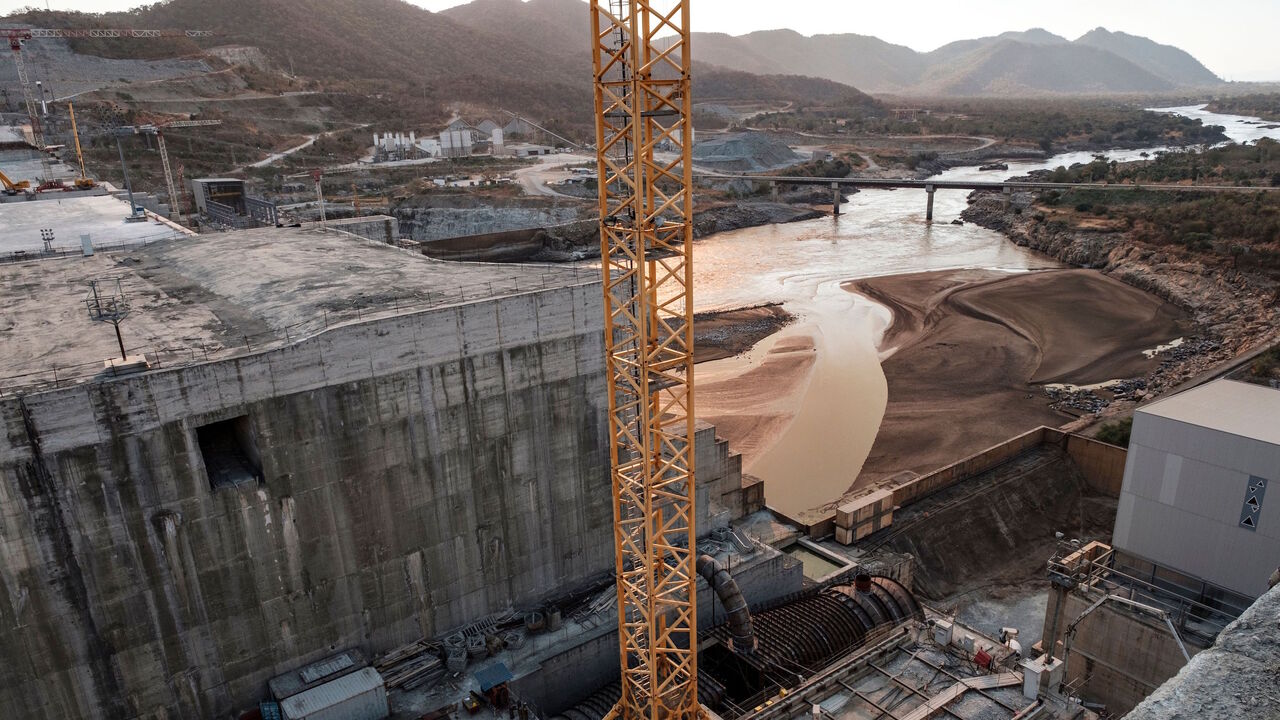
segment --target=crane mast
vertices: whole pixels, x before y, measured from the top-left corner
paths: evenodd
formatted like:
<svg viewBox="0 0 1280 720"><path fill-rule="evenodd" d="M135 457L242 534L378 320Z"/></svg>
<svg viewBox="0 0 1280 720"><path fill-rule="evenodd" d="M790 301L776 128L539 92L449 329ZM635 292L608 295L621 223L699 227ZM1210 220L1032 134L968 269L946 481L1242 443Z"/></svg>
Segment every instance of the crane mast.
<svg viewBox="0 0 1280 720"><path fill-rule="evenodd" d="M609 717L624 720L690 720L702 716L697 697L697 637L695 533L692 257L692 144L688 0L590 0L591 19L608 396L622 695Z"/></svg>
<svg viewBox="0 0 1280 720"><path fill-rule="evenodd" d="M176 213L180 221L185 219L181 206L181 199L175 184L165 140L164 131L168 129L213 126L222 125L222 120L186 120L169 122L158 126L154 125L138 126L134 128L135 134L150 134L156 137L158 150L161 158L171 212Z"/></svg>

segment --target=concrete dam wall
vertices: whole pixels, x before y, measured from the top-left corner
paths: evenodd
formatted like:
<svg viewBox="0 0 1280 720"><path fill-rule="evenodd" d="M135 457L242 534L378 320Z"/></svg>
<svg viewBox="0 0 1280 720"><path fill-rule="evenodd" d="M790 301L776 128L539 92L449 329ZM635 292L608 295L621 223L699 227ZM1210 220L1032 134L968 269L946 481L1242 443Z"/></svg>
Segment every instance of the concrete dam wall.
<svg viewBox="0 0 1280 720"><path fill-rule="evenodd" d="M267 678L351 645L374 653L452 628L512 605L519 607L599 578L613 563L599 285L590 283L337 327L311 339L255 355L86 384L0 400L0 650L10 663L0 679L0 704L6 716L29 718L205 718L225 716L265 695ZM742 491L733 473L700 479L718 492ZM726 449L718 449L721 472L738 468Z"/></svg>

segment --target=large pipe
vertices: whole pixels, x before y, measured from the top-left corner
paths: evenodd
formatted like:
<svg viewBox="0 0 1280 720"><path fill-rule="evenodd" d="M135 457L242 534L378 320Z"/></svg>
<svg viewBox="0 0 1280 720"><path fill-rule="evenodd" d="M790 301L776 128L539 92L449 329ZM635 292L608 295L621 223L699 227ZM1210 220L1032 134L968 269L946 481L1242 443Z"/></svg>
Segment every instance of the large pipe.
<svg viewBox="0 0 1280 720"><path fill-rule="evenodd" d="M727 570L710 555L702 554L697 559L697 570L716 594L728 615L728 623L731 636L731 647L736 652L744 654L754 653L757 648L757 641L747 603L735 581Z"/></svg>

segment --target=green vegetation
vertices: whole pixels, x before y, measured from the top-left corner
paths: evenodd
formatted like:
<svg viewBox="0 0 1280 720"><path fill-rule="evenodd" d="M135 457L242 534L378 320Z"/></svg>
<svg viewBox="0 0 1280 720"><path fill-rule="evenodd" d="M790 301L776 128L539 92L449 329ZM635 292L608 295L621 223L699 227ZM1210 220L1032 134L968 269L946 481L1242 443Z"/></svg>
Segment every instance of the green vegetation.
<svg viewBox="0 0 1280 720"><path fill-rule="evenodd" d="M1175 193L1138 190L1121 193L1097 189L1080 188L1064 192L1052 191L1041 194L1040 204L1057 210L1052 220L1042 214L1046 222L1065 222L1064 212L1113 220L1112 229L1129 231L1131 239L1228 265L1234 269L1253 269L1280 280L1280 193ZM1054 182L1089 182L1146 184L1195 182L1209 184L1280 185L1280 143L1264 139L1255 145L1231 145L1202 151L1161 153L1152 160L1121 164L1099 158L1090 163L1034 174L1039 179Z"/></svg>
<svg viewBox="0 0 1280 720"><path fill-rule="evenodd" d="M1221 128L1179 116L1147 112L1138 104L1093 100L966 99L929 101L916 113L895 112L878 107L800 107L792 111L763 114L749 121L752 126L839 135L967 135L988 137L1035 146L1047 152L1060 148L1085 147L1105 148L1216 143L1227 140Z"/></svg>
<svg viewBox="0 0 1280 720"><path fill-rule="evenodd" d="M782 174L795 177L847 177L856 169L866 164L864 160L860 155L847 153L834 156L830 159L809 161L789 168Z"/></svg>
<svg viewBox="0 0 1280 720"><path fill-rule="evenodd" d="M1131 417L1103 423L1095 436L1097 440L1114 445L1127 448L1129 445L1133 421Z"/></svg>
<svg viewBox="0 0 1280 720"><path fill-rule="evenodd" d="M1102 159L1069 168L1058 168L1043 177L1051 182L1130 182L1142 184L1164 183L1225 184L1249 186L1280 186L1280 142L1269 139L1263 139L1252 145L1231 144L1205 150L1161 152L1150 160L1121 164Z"/></svg>
<svg viewBox="0 0 1280 720"><path fill-rule="evenodd" d="M1270 94L1253 94L1221 99L1209 103L1208 108L1212 112L1259 117L1267 121L1280 122L1280 92Z"/></svg>
<svg viewBox="0 0 1280 720"><path fill-rule="evenodd" d="M1262 385L1275 386L1280 382L1280 346L1276 346L1261 354L1251 362L1240 379Z"/></svg>

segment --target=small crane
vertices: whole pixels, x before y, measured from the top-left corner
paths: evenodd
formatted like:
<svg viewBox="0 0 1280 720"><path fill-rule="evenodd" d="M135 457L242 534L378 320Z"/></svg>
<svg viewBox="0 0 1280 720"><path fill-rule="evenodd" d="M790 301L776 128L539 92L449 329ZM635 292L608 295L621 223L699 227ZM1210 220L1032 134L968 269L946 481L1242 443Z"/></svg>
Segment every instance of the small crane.
<svg viewBox="0 0 1280 720"><path fill-rule="evenodd" d="M73 103L68 103L68 110L75 144L79 173L79 177L74 181L75 189L91 189L96 185L95 181L87 177L85 169L83 154L78 127L75 115Z"/></svg>
<svg viewBox="0 0 1280 720"><path fill-rule="evenodd" d="M203 38L213 36L212 31L190 30L104 29L52 29L30 28L0 28L0 35L7 39L12 51L31 127L33 143L41 155L46 181L52 180L43 130L22 53L22 47L25 42L35 39L64 38L130 38L145 39L171 37Z"/></svg>
<svg viewBox="0 0 1280 720"><path fill-rule="evenodd" d="M221 120L177 120L158 125L150 124L133 127L135 134L146 134L155 136L163 167L171 212L176 211L180 221L185 219L181 207L181 199L175 186L174 179L164 137L164 132L170 129L215 126L223 124Z"/></svg>

